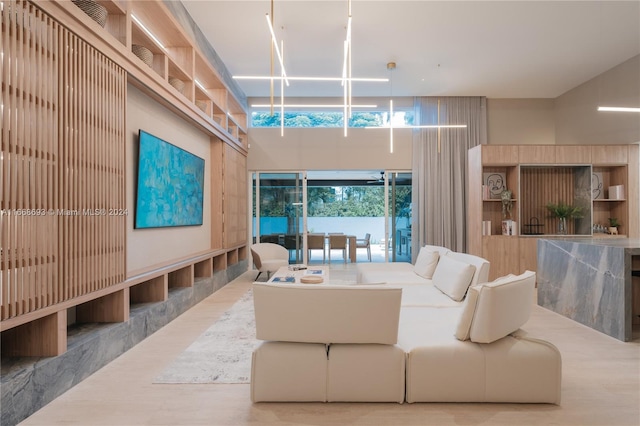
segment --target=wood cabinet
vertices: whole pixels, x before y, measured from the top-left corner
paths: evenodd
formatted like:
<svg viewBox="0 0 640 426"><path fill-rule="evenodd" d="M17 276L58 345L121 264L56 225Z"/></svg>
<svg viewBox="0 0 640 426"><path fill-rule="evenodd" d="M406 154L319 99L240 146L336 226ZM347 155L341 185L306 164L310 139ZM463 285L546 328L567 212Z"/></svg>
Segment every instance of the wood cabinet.
<svg viewBox="0 0 640 426"><path fill-rule="evenodd" d="M620 237L638 238L640 234L638 173L639 149L637 145L559 146L552 145L530 146L482 145L469 150L468 173L469 189L467 225L467 240L468 252L485 258L491 262L490 279L510 273L521 273L528 269L535 270L537 262L537 240L542 236L549 238L557 238L557 220L549 216L546 206L548 202L562 202L583 207L583 218L569 221L568 234L575 236L606 238L615 237L604 233L594 233L594 225L608 226L608 219L615 216L622 224L618 230ZM501 200L486 193L481 185L490 174L504 176L504 187L512 191L511 219L515 221L517 232L512 236L502 235L503 208ZM609 186L622 185L624 189L624 197L614 198L608 194ZM596 185L600 187L602 197L594 198ZM592 181L597 175L598 183ZM485 226L490 221L490 229Z"/></svg>

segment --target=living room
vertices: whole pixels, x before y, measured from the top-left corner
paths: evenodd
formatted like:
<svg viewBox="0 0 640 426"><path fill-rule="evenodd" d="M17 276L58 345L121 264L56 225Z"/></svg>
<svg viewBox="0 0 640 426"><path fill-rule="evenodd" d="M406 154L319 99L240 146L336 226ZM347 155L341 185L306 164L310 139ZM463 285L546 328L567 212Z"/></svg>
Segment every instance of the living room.
<svg viewBox="0 0 640 426"><path fill-rule="evenodd" d="M467 422L473 424L535 424L555 422L562 424L637 424L638 369L637 338L624 344L559 316L533 315L530 329L561 347L565 369L562 405L456 404L250 404L247 384L205 385L154 385L151 380L247 292L255 275L250 258L250 173L322 170L414 170L414 129L393 129L394 149L390 152L389 130L350 128L345 138L343 128L283 128L254 128L249 125L251 103L269 103L267 82L250 82L247 87L261 85L251 96L235 95L238 85L225 69L217 83L229 86L227 111L219 110L216 85L206 82L201 57L194 54L189 100L169 83L170 72L188 74L175 56L165 60L163 76L154 62L153 74L131 52L132 41L147 40L130 16L129 2L109 1L110 15L106 30L120 34L123 46L114 45L99 26L68 2L50 1L41 8L123 67L130 76L118 89L124 100L122 138L117 159L104 168L117 171L117 191L98 190L131 215L120 218L113 243L122 257L112 263L120 273L110 283L117 288L118 300L100 301L115 312L127 295L144 299L168 282L168 292L184 286L179 280L213 279L212 296L201 295L202 303L191 302L157 328L155 333L111 356L99 372L75 375L69 362L60 365L76 386L25 421L25 424L56 424L74 422L81 424L284 424L424 424L426 415L435 425ZM631 113L605 113L596 111L602 100L627 106L640 104L640 58L637 3L619 2L624 20L609 19L607 5L596 2L575 2L600 7L576 32L591 26L590 37L597 50L569 61L598 72L574 76L575 85L559 84L551 95L534 86L539 70L530 74L530 91L500 95L484 91L427 90L413 93L404 91L402 71L411 67L411 57L381 50L373 76L387 77L394 84L372 89L373 95L355 94L352 103L371 102L386 110L391 97L396 109L414 109L415 96L478 96L486 98L486 141L488 145L632 145L640 142L640 119ZM204 194L203 226L140 230L134 226L138 130L146 129L206 160L205 181L213 184ZM2 318L3 347L24 345L11 331L40 319L38 310L57 315L55 325L87 315L86 323L100 322L68 298L57 304L42 303ZM267 2L244 2L242 12L224 11L236 2L172 2L163 6L177 16L166 21L186 26L181 38L193 33L198 8L217 3L218 14L257 14L264 42L264 56L267 64L269 39L263 20ZM3 395L3 413L11 403L42 407L50 394L45 380L36 393ZM77 304L90 302L93 289L103 298L110 290L89 288L84 294L82 277L101 269L69 268L78 284ZM614 49L597 36L616 27L616 22L635 38ZM434 59L431 79L444 87L447 83L448 64ZM66 246L56 240L37 247L42 259ZM17 206L19 184L2 193L8 210ZM353 265L331 264L337 278L353 279ZM3 123L8 123L9 104L19 100L3 88ZM82 236L81 227L71 228L58 241L74 241ZM20 249L33 245L46 225L19 242ZM354 32L360 16L366 15L365 2L354 2ZM140 18L153 16L141 2L130 2ZM287 102L310 103L318 97L286 95ZM276 22L288 7L295 9L299 2L283 2L274 15ZM3 1L3 37L9 25L9 3ZM3 234L3 248L19 240L17 233ZM323 102L343 103L340 88ZM109 228L96 227L94 236L109 236ZM223 32L234 23L213 19ZM507 84L509 72L507 65L498 78ZM342 21L346 21L346 8L336 4ZM3 166L11 151L3 143ZM49 333L38 325L34 332L37 337ZM358 38L353 52L364 48L365 42ZM74 190L88 195L92 190L77 185ZM385 64L396 60L397 69L389 72ZM292 21L286 21L286 32L296 31ZM9 57L10 45L3 41L4 56ZM106 320L127 323L122 315ZM128 287L145 286L144 291L128 291ZM414 239L417 249L429 241ZM212 41L213 49L222 54L223 48ZM313 10L323 2L306 2ZM60 338L52 344L62 353ZM334 52L342 60L342 44ZM407 13L409 4L395 5ZM222 116L227 120L223 127L216 120ZM297 56L288 51L287 57L294 62ZM569 13L563 8L557 14L564 17ZM204 101L204 111L194 101ZM511 9L502 18L512 19ZM2 293L5 305L10 293ZM76 246L92 243L88 238ZM80 208L87 198L78 198ZM36 182L47 182L47 175ZM10 264L3 263L3 274ZM239 43L232 48L244 50Z"/></svg>

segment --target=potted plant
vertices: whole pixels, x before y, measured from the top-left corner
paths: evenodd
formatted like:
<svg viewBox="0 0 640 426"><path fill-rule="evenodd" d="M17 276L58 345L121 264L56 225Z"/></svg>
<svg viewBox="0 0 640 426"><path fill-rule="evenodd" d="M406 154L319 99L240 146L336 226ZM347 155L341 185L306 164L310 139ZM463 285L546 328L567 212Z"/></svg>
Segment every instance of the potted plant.
<svg viewBox="0 0 640 426"><path fill-rule="evenodd" d="M621 224L618 220L617 218L609 218L609 233L613 235L615 234L616 236L618 233L618 227L622 225Z"/></svg>
<svg viewBox="0 0 640 426"><path fill-rule="evenodd" d="M566 223L567 219L583 218L582 207L574 206L570 205L559 202L558 204L550 203L547 204L546 207L551 213L555 217L559 219L558 226L558 234L563 235L567 233L567 225Z"/></svg>

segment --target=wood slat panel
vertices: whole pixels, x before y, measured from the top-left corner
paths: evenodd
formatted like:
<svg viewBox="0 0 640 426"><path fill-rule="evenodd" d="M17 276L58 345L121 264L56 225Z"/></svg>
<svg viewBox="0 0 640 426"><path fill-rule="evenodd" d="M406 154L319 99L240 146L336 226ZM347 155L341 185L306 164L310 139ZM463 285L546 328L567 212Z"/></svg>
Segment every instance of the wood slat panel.
<svg viewBox="0 0 640 426"><path fill-rule="evenodd" d="M545 234L557 234L557 219L551 217L545 206L549 203L556 203L574 204L574 176L572 168L562 167L521 167L521 194L520 198L521 220L524 224L531 223L533 217L537 218L544 227L541 232ZM573 233L573 222L568 220L568 234Z"/></svg>
<svg viewBox="0 0 640 426"><path fill-rule="evenodd" d="M224 219L223 234L224 247L228 248L246 243L248 233L247 228L247 213L248 211L246 199L247 191L247 178L246 157L229 145L225 145L224 156L224 174L223 215Z"/></svg>
<svg viewBox="0 0 640 426"><path fill-rule="evenodd" d="M0 218L0 321L21 315L122 282L125 278L124 252L125 248L125 163L124 158L126 83L126 73L102 54L40 11L35 3L19 0L5 0L1 12L2 36L0 40L3 56L0 72L2 83L2 160L0 166L1 213Z"/></svg>

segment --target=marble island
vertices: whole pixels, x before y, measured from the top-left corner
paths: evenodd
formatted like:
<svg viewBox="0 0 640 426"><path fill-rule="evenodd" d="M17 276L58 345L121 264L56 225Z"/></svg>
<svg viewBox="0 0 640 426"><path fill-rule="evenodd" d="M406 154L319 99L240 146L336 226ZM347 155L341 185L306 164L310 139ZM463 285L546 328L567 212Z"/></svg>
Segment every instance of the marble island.
<svg viewBox="0 0 640 426"><path fill-rule="evenodd" d="M618 339L628 341L632 339L633 316L640 313L633 310L633 279L640 280L632 274L640 272L640 239L614 238L563 238L559 239L539 239L537 249L537 260L538 304L544 307Z"/></svg>

